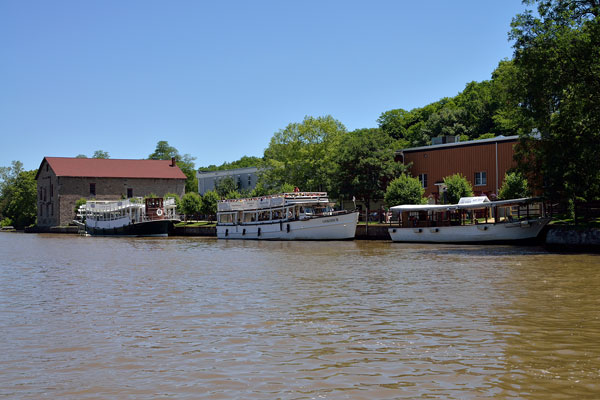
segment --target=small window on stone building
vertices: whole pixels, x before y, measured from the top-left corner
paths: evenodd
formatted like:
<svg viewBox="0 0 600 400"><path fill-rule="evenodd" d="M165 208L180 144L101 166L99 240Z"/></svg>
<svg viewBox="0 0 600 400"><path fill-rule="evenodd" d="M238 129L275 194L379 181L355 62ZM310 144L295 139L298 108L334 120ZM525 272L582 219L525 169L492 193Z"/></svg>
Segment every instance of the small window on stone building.
<svg viewBox="0 0 600 400"><path fill-rule="evenodd" d="M95 196L96 194L96 184L94 183L90 183L90 196Z"/></svg>
<svg viewBox="0 0 600 400"><path fill-rule="evenodd" d="M133 196L133 189L131 188L127 188L127 198L132 198Z"/></svg>
<svg viewBox="0 0 600 400"><path fill-rule="evenodd" d="M53 196L53 185L51 182L50 187L50 197L52 200Z"/></svg>

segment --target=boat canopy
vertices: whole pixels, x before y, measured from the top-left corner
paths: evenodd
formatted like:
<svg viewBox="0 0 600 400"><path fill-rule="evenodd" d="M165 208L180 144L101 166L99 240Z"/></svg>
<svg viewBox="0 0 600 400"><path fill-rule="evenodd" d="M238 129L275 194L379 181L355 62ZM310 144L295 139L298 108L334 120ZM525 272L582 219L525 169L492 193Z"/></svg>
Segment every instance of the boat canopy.
<svg viewBox="0 0 600 400"><path fill-rule="evenodd" d="M441 205L437 204L433 205L400 205L389 208L394 213L404 212L425 211L435 211L440 212L449 211L453 211L461 209L476 209L515 205L531 203L540 200L535 198L525 198L495 201L491 201L485 196L478 196L476 197L465 197L460 199L458 204Z"/></svg>
<svg viewBox="0 0 600 400"><path fill-rule="evenodd" d="M221 200L218 204L218 212L225 212L251 210L265 209L282 207L290 205L312 205L321 204L326 205L330 204L328 197L326 192L296 192L292 193L284 193L253 198L233 199Z"/></svg>

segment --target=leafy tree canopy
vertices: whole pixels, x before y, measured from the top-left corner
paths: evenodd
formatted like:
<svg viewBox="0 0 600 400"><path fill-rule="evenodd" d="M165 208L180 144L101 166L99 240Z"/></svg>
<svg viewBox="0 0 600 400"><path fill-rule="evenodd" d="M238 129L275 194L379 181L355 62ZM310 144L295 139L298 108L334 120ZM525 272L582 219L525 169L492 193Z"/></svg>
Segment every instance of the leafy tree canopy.
<svg viewBox="0 0 600 400"><path fill-rule="evenodd" d="M201 167L197 170L202 171L209 171L226 170L242 168L254 167L258 167L262 164L263 159L259 157L249 156L242 156L239 160L230 162L225 162L219 166L214 165L210 165L206 167Z"/></svg>
<svg viewBox="0 0 600 400"><path fill-rule="evenodd" d="M371 200L383 198L386 186L390 181L404 170L405 166L395 161L396 141L382 130L377 128L356 130L345 135L339 137L331 153L332 165L335 179L331 180L334 194L339 194L349 198L355 197L366 203L368 209Z"/></svg>
<svg viewBox="0 0 600 400"><path fill-rule="evenodd" d="M600 198L600 115L600 22L600 3L596 0L526 0L524 4L537 5L537 16L530 10L517 16L513 19L510 37L514 42L514 78L510 87L513 103L517 105L514 117L521 136L519 152L521 170L530 176L542 174L543 178L529 181L552 198L565 201L580 199L592 200Z"/></svg>
<svg viewBox="0 0 600 400"><path fill-rule="evenodd" d="M108 152L101 150L96 150L93 155L92 158L99 159L109 159L110 157Z"/></svg>
<svg viewBox="0 0 600 400"><path fill-rule="evenodd" d="M180 201L180 206L181 210L186 217L186 220L188 215L192 215L200 213L202 209L203 203L201 196L195 192L190 192L184 194Z"/></svg>
<svg viewBox="0 0 600 400"><path fill-rule="evenodd" d="M339 137L346 133L346 129L343 124L329 115L322 117L305 117L301 123L290 123L286 128L275 133L270 142L269 146L264 153L264 162L259 173L259 179L263 185L270 188L279 187L286 183L297 186L304 191L319 191L328 189L331 171L331 165L328 155L334 151L334 145Z"/></svg>
<svg viewBox="0 0 600 400"><path fill-rule="evenodd" d="M186 176L185 192L198 192L198 183L194 161L196 158L191 156L190 154L185 154L181 156L176 148L169 145L167 141L158 141L155 150L147 159L158 160L170 160L175 157L176 161L176 164Z"/></svg>
<svg viewBox="0 0 600 400"><path fill-rule="evenodd" d="M424 197L425 190L422 186L418 178L414 178L402 173L402 175L390 182L389 186L388 186L384 196L385 202L389 207L405 204L424 204L426 200Z"/></svg>
<svg viewBox="0 0 600 400"><path fill-rule="evenodd" d="M458 173L444 178L444 183L446 186L446 199L449 204L457 204L461 197L469 197L473 196L473 191L472 186L468 180L462 174Z"/></svg>
<svg viewBox="0 0 600 400"><path fill-rule="evenodd" d="M201 213L205 215L209 216L209 220L213 216L215 216L217 212L217 206L219 199L219 195L214 191L207 191L202 197L202 204Z"/></svg>
<svg viewBox="0 0 600 400"><path fill-rule="evenodd" d="M235 192L239 189L237 183L232 176L227 176L217 182L215 186L215 190L221 199L226 199L229 192Z"/></svg>
<svg viewBox="0 0 600 400"><path fill-rule="evenodd" d="M517 172L513 172L509 173L506 173L504 179L503 184L499 192L499 198L504 200L522 198L530 196L530 193L527 180L525 179L523 175Z"/></svg>

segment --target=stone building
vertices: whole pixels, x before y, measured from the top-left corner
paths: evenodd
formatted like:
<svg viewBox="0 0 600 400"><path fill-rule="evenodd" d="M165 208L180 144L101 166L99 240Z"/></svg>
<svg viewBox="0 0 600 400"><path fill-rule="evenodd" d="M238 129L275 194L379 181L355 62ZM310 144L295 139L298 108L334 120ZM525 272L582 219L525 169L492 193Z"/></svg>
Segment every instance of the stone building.
<svg viewBox="0 0 600 400"><path fill-rule="evenodd" d="M76 201L81 198L101 200L117 200L122 198L141 197L151 194L161 197L167 193L177 193L180 197L184 195L186 177L173 160L90 159L82 158L46 157L41 162L36 176L37 184L37 223L39 227L63 226L69 225L76 215L74 210Z"/></svg>
<svg viewBox="0 0 600 400"><path fill-rule="evenodd" d="M258 178L257 175L258 167L245 167L247 168L242 168L226 170L208 171L201 171L196 174L198 181L198 192L203 196L207 191L214 190L219 181L228 177L233 179L237 186L238 190L245 190L249 191L253 190L256 186Z"/></svg>

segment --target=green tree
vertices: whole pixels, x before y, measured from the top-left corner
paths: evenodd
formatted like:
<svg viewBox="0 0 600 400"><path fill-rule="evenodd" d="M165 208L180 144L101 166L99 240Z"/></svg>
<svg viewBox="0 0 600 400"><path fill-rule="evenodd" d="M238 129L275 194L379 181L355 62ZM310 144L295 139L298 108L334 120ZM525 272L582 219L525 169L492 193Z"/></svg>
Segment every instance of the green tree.
<svg viewBox="0 0 600 400"><path fill-rule="evenodd" d="M241 168L255 167L259 167L263 161L262 158L251 156L242 156L239 160L231 162L225 162L219 166L214 165L210 165L206 167L201 167L197 170L202 171L208 171L227 170Z"/></svg>
<svg viewBox="0 0 600 400"><path fill-rule="evenodd" d="M207 191L202 197L202 206L201 213L208 216L209 220L212 220L212 217L216 215L217 211L217 206L219 199L219 195L214 191Z"/></svg>
<svg viewBox="0 0 600 400"><path fill-rule="evenodd" d="M178 150L174 147L170 146L167 141L158 141L154 152L148 156L148 159L157 160L169 160L173 158L179 159L179 154Z"/></svg>
<svg viewBox="0 0 600 400"><path fill-rule="evenodd" d="M181 156L176 148L169 145L167 141L158 141L155 150L147 159L158 160L170 160L174 157L177 165L186 176L185 192L198 192L198 183L194 161L196 158L188 154Z"/></svg>
<svg viewBox="0 0 600 400"><path fill-rule="evenodd" d="M530 196L530 193L527 180L525 179L523 175L517 172L513 172L507 173L505 175L503 184L499 192L499 198L504 200L522 198Z"/></svg>
<svg viewBox="0 0 600 400"><path fill-rule="evenodd" d="M443 180L446 187L446 196L448 203L453 204L458 203L461 197L469 197L473 196L473 191L472 186L468 180L462 174L458 173L447 177L446 176Z"/></svg>
<svg viewBox="0 0 600 400"><path fill-rule="evenodd" d="M286 183L297 186L304 191L316 191L327 190L332 168L328 156L334 149L334 144L338 138L346 133L346 129L342 123L329 116L313 118L308 116L300 123L291 123L286 128L275 133L264 153L265 161L259 172L259 179L267 188L278 187Z"/></svg>
<svg viewBox="0 0 600 400"><path fill-rule="evenodd" d="M35 179L37 172L35 169L30 171L20 171L13 183L7 191L7 197L2 214L11 219L16 229L22 229L35 223L37 214L37 183Z"/></svg>
<svg viewBox="0 0 600 400"><path fill-rule="evenodd" d="M215 185L215 190L221 199L226 198L227 194L231 192L237 191L238 186L234 178L230 176L226 176L218 181Z"/></svg>
<svg viewBox="0 0 600 400"><path fill-rule="evenodd" d="M526 0L524 4L537 5L537 15L530 11L518 15L513 19L510 37L514 42L514 64L516 77L513 81L512 92L518 113L515 119L521 136L519 151L519 166L527 175L530 184L544 190L545 194L551 198L565 202L581 199L591 200L600 198L600 114L600 27L600 3L596 0Z"/></svg>
<svg viewBox="0 0 600 400"><path fill-rule="evenodd" d="M422 186L418 178L411 177L406 174L402 174L397 178L391 181L386 190L384 197L385 203L390 207L405 204L424 204L426 200L424 197L425 190Z"/></svg>
<svg viewBox="0 0 600 400"><path fill-rule="evenodd" d="M332 162L335 179L333 183L334 192L347 198L355 197L363 201L368 209L372 200L382 199L388 182L403 171L405 167L394 160L396 143L394 139L378 128L356 130L340 137L332 155Z"/></svg>
<svg viewBox="0 0 600 400"><path fill-rule="evenodd" d="M96 150L93 155L92 158L97 159L109 159L110 157L108 152L101 150Z"/></svg>
<svg viewBox="0 0 600 400"><path fill-rule="evenodd" d="M12 161L11 166L7 167L0 167L0 219L7 216L5 214L7 206L11 199L11 195L14 188L15 183L20 173L23 172L23 164L19 161Z"/></svg>
<svg viewBox="0 0 600 400"><path fill-rule="evenodd" d="M85 159L88 158L86 155L82 154L78 154L75 158Z"/></svg>
<svg viewBox="0 0 600 400"><path fill-rule="evenodd" d="M193 192L189 192L184 194L180 201L181 210L185 216L185 220L187 221L188 216L197 214L201 212L203 204L202 197L197 193Z"/></svg>

